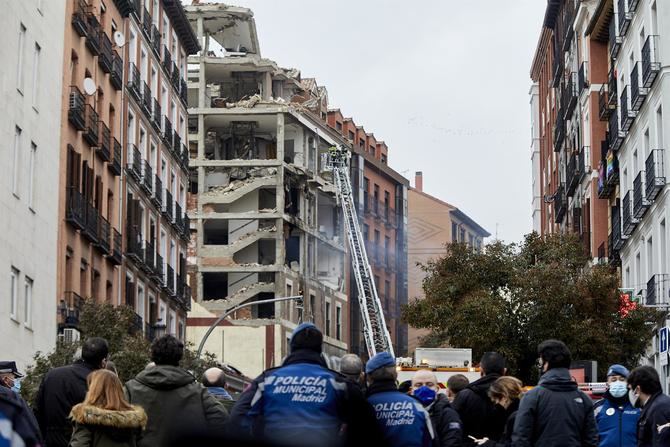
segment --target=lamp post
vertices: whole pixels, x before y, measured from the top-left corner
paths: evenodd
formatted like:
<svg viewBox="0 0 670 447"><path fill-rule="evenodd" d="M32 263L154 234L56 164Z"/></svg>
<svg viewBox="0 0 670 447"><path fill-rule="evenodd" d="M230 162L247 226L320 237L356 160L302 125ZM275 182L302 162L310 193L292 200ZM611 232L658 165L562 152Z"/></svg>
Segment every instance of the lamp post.
<svg viewBox="0 0 670 447"><path fill-rule="evenodd" d="M200 358L205 343L213 331L225 318L234 312L242 308L260 304L273 303L286 301L297 300L299 306L301 305L303 298L302 294L298 296L280 297L271 299L247 302L236 306L228 310L221 315L209 328L200 343L196 355L196 359Z"/></svg>

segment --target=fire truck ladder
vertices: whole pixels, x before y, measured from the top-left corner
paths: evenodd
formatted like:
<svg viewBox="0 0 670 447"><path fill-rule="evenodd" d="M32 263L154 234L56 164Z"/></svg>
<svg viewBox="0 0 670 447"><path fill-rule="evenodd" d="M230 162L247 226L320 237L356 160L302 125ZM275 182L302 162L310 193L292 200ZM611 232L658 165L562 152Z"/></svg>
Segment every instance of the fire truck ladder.
<svg viewBox="0 0 670 447"><path fill-rule="evenodd" d="M353 270L357 285L359 305L364 326L364 334L369 356L385 351L394 356L393 346L385 321L381 304L374 281L358 219L357 211L353 199L348 163L349 154L346 149L333 147L329 150L327 168L332 170L336 193L344 214L345 227L351 251Z"/></svg>

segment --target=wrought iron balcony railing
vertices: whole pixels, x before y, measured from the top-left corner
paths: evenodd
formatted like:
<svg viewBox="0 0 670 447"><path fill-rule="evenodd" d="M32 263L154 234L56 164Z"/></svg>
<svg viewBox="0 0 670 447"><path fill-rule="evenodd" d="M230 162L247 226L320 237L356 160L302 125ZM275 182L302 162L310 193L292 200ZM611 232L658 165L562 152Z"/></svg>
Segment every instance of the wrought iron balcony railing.
<svg viewBox="0 0 670 447"><path fill-rule="evenodd" d="M628 190L625 195L622 202L622 219L623 223L622 234L625 236L631 236L640 220L634 217L634 213L632 197L634 192L632 190Z"/></svg>
<svg viewBox="0 0 670 447"><path fill-rule="evenodd" d="M624 39L618 34L617 29L617 15L615 14L610 21L609 28L609 34L610 56L613 60L616 60L622 44Z"/></svg>
<svg viewBox="0 0 670 447"><path fill-rule="evenodd" d="M640 85L641 78L639 70L640 62L636 63L631 71L631 107L633 111L638 112L641 108L648 94L648 89Z"/></svg>
<svg viewBox="0 0 670 447"><path fill-rule="evenodd" d="M554 195L554 214L556 223L562 223L566 214L567 210L567 198L565 194L565 186L562 182L557 189Z"/></svg>
<svg viewBox="0 0 670 447"><path fill-rule="evenodd" d="M653 202L664 187L666 183L666 180L664 168L664 149L656 149L651 151L645 163L645 181L646 197L649 202Z"/></svg>
<svg viewBox="0 0 670 447"><path fill-rule="evenodd" d="M160 210L162 210L162 201L163 191L162 182L157 173L154 179L154 187L153 194L151 198L152 203Z"/></svg>
<svg viewBox="0 0 670 447"><path fill-rule="evenodd" d="M638 113L631 108L630 99L628 92L629 87L626 85L622 91L620 99L620 107L621 113L620 122L621 130L626 133L629 131Z"/></svg>
<svg viewBox="0 0 670 447"><path fill-rule="evenodd" d="M122 148L120 142L116 138L112 138L112 144L113 156L111 160L108 164L108 168L115 176L119 176L121 174L122 158Z"/></svg>
<svg viewBox="0 0 670 447"><path fill-rule="evenodd" d="M110 81L113 86L116 90L121 90L123 86L123 62L121 58L117 52L113 49L112 56L112 69L110 75Z"/></svg>
<svg viewBox="0 0 670 447"><path fill-rule="evenodd" d="M650 307L661 307L665 308L670 307L670 276L667 274L654 274L647 283L646 290L646 294L644 297L643 305Z"/></svg>
<svg viewBox="0 0 670 447"><path fill-rule="evenodd" d="M658 45L657 47L658 36L654 35L649 35L646 40L641 51L642 59L642 77L643 87L647 88L651 88L657 78L661 68L661 64L658 58Z"/></svg>
<svg viewBox="0 0 670 447"><path fill-rule="evenodd" d="M142 160L142 179L141 188L151 197L152 191L154 178L152 168L147 160Z"/></svg>
<svg viewBox="0 0 670 447"><path fill-rule="evenodd" d="M73 225L76 229L83 230L86 223L86 214L85 199L76 186L70 186L66 188L66 208L65 221Z"/></svg>
<svg viewBox="0 0 670 447"><path fill-rule="evenodd" d="M131 62L129 66L129 70L128 81L127 87L129 92L134 98L137 102L141 102L142 93L141 80L140 73L136 65Z"/></svg>
<svg viewBox="0 0 670 447"><path fill-rule="evenodd" d="M100 24L98 20L94 14L89 14L87 18L88 22L88 32L86 36L86 46L91 52L94 56L99 56L101 51L100 32L101 28Z"/></svg>
<svg viewBox="0 0 670 447"><path fill-rule="evenodd" d="M636 176L633 183L633 217L636 219L641 219L644 215L649 207L650 203L645 196L645 192L644 181L645 175L644 171L640 171Z"/></svg>
<svg viewBox="0 0 670 447"><path fill-rule="evenodd" d="M99 34L100 48L100 54L98 59L98 63L102 70L106 73L111 73L113 66L113 52L112 43L110 39L104 31L105 30L100 30Z"/></svg>
<svg viewBox="0 0 670 447"><path fill-rule="evenodd" d="M85 111L86 101L84 96L76 86L70 86L68 116L69 122L79 131L83 131L86 127L86 118Z"/></svg>
<svg viewBox="0 0 670 447"><path fill-rule="evenodd" d="M122 241L122 237L119 231L115 229L112 229L112 249L111 256L108 258L116 265L120 265L123 260Z"/></svg>
<svg viewBox="0 0 670 447"><path fill-rule="evenodd" d="M83 135L83 137L88 143L92 148L97 147L99 140L99 118L98 114L90 104L86 104L84 107L85 119L85 125Z"/></svg>
<svg viewBox="0 0 670 447"><path fill-rule="evenodd" d="M137 182L139 183L142 177L141 156L140 152L136 145L132 143L129 143L127 152L128 156L126 169L128 174Z"/></svg>

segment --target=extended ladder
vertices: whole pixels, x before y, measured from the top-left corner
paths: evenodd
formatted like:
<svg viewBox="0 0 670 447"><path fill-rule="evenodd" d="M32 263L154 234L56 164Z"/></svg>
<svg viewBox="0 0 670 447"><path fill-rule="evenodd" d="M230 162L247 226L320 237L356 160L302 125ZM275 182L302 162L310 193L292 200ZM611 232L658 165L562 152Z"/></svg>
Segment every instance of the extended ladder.
<svg viewBox="0 0 670 447"><path fill-rule="evenodd" d="M358 290L359 305L363 322L365 339L369 356L385 351L394 355L391 339L386 325L380 300L376 288L359 224L357 211L354 203L349 173L348 160L349 154L346 149L333 147L329 150L327 168L332 170L336 193L343 211L346 231L350 247L354 274Z"/></svg>

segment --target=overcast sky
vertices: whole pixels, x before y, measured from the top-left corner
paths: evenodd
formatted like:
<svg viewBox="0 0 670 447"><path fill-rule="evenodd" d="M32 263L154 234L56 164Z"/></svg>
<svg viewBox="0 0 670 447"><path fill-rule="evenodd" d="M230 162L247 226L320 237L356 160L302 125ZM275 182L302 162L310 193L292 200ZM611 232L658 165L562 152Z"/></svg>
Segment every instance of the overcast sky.
<svg viewBox="0 0 670 447"><path fill-rule="evenodd" d="M328 89L330 103L389 145L389 165L413 182L415 170L424 172L424 191L458 207L494 235L507 241L517 241L532 228L531 211L530 117L528 91L530 86L529 71L546 5L545 0L435 0L416 2L393 0L338 1L290 0L236 0L224 3L251 8L254 12L263 56L274 60L281 66L300 68L303 77L313 77Z"/></svg>

